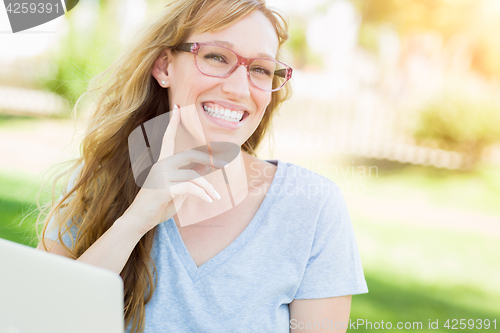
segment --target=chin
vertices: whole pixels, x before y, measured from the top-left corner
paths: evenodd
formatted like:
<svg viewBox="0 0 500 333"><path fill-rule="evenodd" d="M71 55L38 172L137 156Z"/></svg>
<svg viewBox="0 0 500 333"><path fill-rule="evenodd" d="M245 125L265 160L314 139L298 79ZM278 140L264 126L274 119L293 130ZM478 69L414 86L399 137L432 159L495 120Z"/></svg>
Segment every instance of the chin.
<svg viewBox="0 0 500 333"><path fill-rule="evenodd" d="M206 135L206 138L207 142L228 142L236 144L241 147L243 143L242 143L236 138L226 135L220 135L214 134L216 135Z"/></svg>

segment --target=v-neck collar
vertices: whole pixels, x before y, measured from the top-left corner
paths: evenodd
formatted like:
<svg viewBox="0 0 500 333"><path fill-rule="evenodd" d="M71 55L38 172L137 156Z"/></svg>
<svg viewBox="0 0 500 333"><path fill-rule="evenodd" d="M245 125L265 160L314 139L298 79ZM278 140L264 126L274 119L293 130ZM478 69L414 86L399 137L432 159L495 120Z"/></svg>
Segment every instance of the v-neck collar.
<svg viewBox="0 0 500 333"><path fill-rule="evenodd" d="M228 246L211 259L204 263L199 267L197 267L185 245L173 218L159 225L164 226L173 247L176 253L194 283L195 282L222 264L240 250L255 233L261 225L275 199L276 195L268 195L271 193L277 194L279 190L277 189L281 184L284 178L285 170L284 162L277 160L265 160L277 166L276 172L266 195L257 212L248 225L238 237Z"/></svg>

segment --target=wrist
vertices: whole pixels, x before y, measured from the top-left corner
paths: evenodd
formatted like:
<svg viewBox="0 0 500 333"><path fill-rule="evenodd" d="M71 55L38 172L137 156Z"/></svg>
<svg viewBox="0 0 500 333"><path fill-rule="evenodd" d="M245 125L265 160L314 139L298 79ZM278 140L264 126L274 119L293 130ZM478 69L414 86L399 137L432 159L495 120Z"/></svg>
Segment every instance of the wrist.
<svg viewBox="0 0 500 333"><path fill-rule="evenodd" d="M130 237L138 242L144 235L147 231L141 230L138 223L138 219L130 214L125 213L117 219L113 225L113 228L119 229L126 237Z"/></svg>

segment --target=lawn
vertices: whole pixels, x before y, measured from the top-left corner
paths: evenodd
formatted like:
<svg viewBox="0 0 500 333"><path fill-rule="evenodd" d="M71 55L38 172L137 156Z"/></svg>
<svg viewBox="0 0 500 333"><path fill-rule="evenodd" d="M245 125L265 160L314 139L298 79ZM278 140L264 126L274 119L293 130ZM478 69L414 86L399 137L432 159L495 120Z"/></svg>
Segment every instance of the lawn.
<svg viewBox="0 0 500 333"><path fill-rule="evenodd" d="M36 238L36 234L34 228L34 224L38 216L38 212L36 206L36 197L39 189L40 183L38 179L30 175L12 171L1 170L0 175L0 237L9 240L30 246L37 247ZM45 192L40 198L42 202L48 200L49 195Z"/></svg>
<svg viewBox="0 0 500 333"><path fill-rule="evenodd" d="M472 324L472 318L477 327L471 331L477 331L478 319L490 319L490 331L494 331L492 321L496 319L496 329L500 329L500 237L482 232L466 232L448 225L429 225L415 220L415 216L422 216L422 212L407 211L404 219L394 219L392 212L373 214L362 206L356 205L358 198L385 202L389 208L393 202L408 202L410 207L412 202L426 202L428 207L444 209L457 213L469 213L500 218L500 173L497 167L483 165L475 172L461 172L344 156L333 160L315 159L317 171L342 186L347 201L361 256L369 293L353 297L351 321L360 320L357 331L377 331L375 327L366 329L365 322L390 322L395 330L397 322L422 322L422 329L410 329L409 331L430 331L428 323L438 321L439 329L431 331L450 331L444 326L448 319L451 327L457 318L457 329L461 319ZM356 166L356 172L362 167L377 166L378 173L368 177L347 171L349 166ZM362 192L348 191L348 183L361 185ZM297 163L306 166L306 159ZM321 169L318 165L326 165L331 167Z"/></svg>
<svg viewBox="0 0 500 333"><path fill-rule="evenodd" d="M498 319L500 325L500 288L498 284L500 277L500 242L494 238L437 228L433 229L401 224L399 220L392 223L358 213L352 215L369 290L368 294L353 297L352 321L360 318L375 322L385 321L398 322L424 322L424 329L430 320L439 319L439 323L445 323L447 319ZM440 327L442 331L448 330Z"/></svg>

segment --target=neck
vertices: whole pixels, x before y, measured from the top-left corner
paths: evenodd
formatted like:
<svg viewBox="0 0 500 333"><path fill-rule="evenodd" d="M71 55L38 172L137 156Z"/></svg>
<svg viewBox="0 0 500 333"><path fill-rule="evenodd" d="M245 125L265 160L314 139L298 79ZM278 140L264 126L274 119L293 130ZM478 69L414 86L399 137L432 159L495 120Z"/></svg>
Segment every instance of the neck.
<svg viewBox="0 0 500 333"><path fill-rule="evenodd" d="M177 129L175 140L174 154L191 149L196 149L210 155L211 162L216 159L224 161L226 165L222 168L215 167L215 162L212 166L196 163L190 164L182 168L194 170L210 183L221 196L219 200L215 199L211 204L193 195L188 195L182 204L175 207L177 212L176 219L182 227L203 221L221 214L233 208L244 200L248 194L248 177L249 155L241 150L240 145L224 142L207 142L195 106L181 107L181 120Z"/></svg>
<svg viewBox="0 0 500 333"><path fill-rule="evenodd" d="M206 173L199 173L205 179L214 186L215 190L222 196L220 200L215 199L212 203L208 203L195 196L189 195L178 209L176 205L176 219L181 227L201 222L219 215L232 209L244 200L248 194L248 184L247 175L243 153L240 149L237 156L232 160L223 168L213 170L212 168L205 168Z"/></svg>

